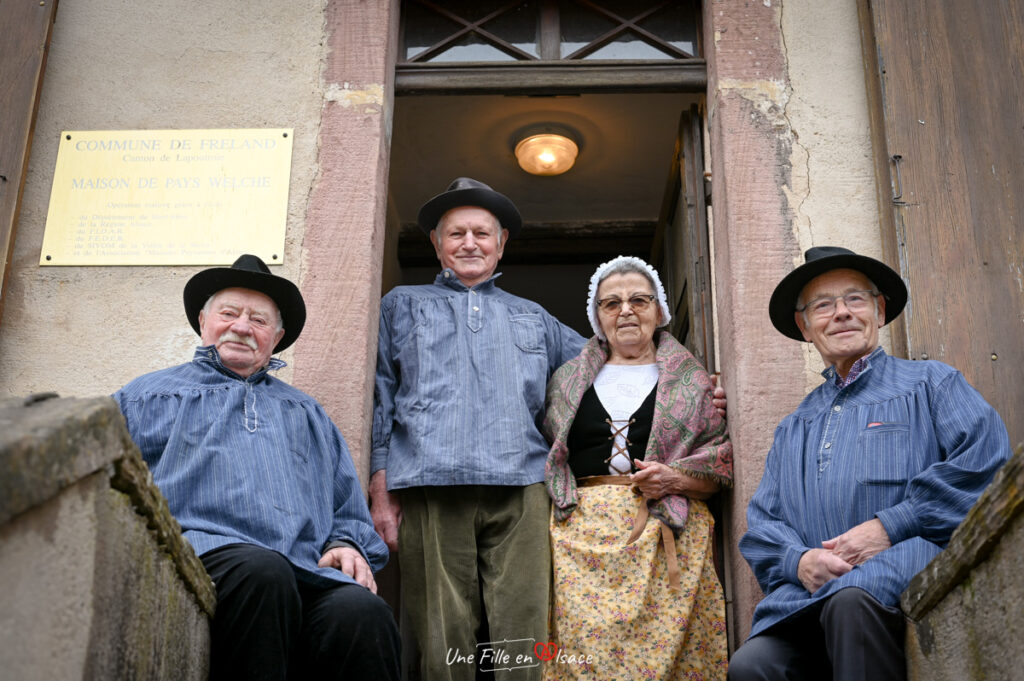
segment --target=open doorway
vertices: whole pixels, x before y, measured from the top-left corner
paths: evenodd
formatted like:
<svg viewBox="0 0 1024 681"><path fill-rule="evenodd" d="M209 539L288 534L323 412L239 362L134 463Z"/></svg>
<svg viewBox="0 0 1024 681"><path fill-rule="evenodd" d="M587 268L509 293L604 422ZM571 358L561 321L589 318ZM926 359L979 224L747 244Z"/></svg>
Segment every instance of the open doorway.
<svg viewBox="0 0 1024 681"><path fill-rule="evenodd" d="M694 272L697 265L708 266L706 220L703 210L704 184L700 95L687 93L626 93L561 96L445 95L396 97L388 194L389 214L382 295L395 286L432 283L440 268L431 243L415 224L420 205L443 191L453 179L464 175L484 182L511 198L525 219L521 234L508 242L500 268L499 288L536 302L585 337L593 336L585 311L589 280L597 265L619 255L636 255L652 263L661 273L675 318L670 329L705 365L714 359L708 342L699 338L709 326L710 300L700 303L701 275ZM543 177L530 175L518 167L513 151L520 130L542 122L570 128L578 134L580 149L575 166L563 175ZM383 596L399 611L397 570L391 566L378 579Z"/></svg>
<svg viewBox="0 0 1024 681"><path fill-rule="evenodd" d="M431 243L415 224L419 207L463 175L486 183L515 202L524 220L523 230L506 245L498 287L536 302L587 338L593 335L585 312L589 280L596 266L620 254L640 256L662 271L674 315L688 317L670 328L683 342L705 336L694 316L698 307L693 262L708 267L707 243L700 103L706 83L706 66L701 56L700 3L663 0L540 0L440 3L427 0L403 0L396 74L382 295L397 285L431 283L440 269ZM563 175L538 177L519 169L513 148L529 129L547 126L569 130L580 148L574 167ZM377 575L382 594L397 606L398 580ZM705 345L694 353L702 359L713 357ZM696 230L704 237L695 245L689 236ZM402 662L408 672L415 668L408 658ZM408 657L416 642L406 639Z"/></svg>

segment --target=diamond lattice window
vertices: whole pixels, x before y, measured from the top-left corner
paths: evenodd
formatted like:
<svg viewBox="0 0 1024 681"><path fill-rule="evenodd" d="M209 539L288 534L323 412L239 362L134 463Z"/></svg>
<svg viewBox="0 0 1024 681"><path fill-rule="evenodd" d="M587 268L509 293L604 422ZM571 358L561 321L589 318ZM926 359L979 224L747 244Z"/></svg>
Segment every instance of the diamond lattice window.
<svg viewBox="0 0 1024 681"><path fill-rule="evenodd" d="M493 64L538 61L667 61L692 59L700 57L698 3L674 0L530 0L499 3L474 0L404 0L402 6L402 36L399 65L484 63Z"/></svg>

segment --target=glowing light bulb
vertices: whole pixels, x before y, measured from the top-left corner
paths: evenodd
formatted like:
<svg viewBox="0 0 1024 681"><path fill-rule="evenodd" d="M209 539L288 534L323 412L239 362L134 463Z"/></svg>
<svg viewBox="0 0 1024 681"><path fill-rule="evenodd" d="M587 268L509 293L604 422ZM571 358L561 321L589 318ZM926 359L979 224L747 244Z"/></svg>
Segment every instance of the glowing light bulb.
<svg viewBox="0 0 1024 681"><path fill-rule="evenodd" d="M515 155L521 168L529 173L537 175L556 175L564 173L573 166L578 153L578 146L573 140L561 135L550 133L529 136L519 142L515 148Z"/></svg>

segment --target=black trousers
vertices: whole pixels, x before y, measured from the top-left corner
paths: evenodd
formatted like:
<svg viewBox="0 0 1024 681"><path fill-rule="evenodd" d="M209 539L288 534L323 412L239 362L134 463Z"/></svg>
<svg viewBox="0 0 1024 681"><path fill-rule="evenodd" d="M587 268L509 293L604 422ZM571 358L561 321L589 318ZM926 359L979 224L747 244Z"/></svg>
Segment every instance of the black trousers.
<svg viewBox="0 0 1024 681"><path fill-rule="evenodd" d="M795 617L772 627L744 643L731 658L728 674L729 681L819 681L831 679L835 681L902 681L906 679L904 648L905 621L901 611L881 604L860 588L845 588Z"/></svg>
<svg viewBox="0 0 1024 681"><path fill-rule="evenodd" d="M233 544L210 551L200 557L216 588L218 605L211 626L211 681L231 679L259 680L338 679L399 680L400 639L391 609L383 600L360 585L345 583L327 586L313 585L299 581L291 564L279 553L247 544Z"/></svg>

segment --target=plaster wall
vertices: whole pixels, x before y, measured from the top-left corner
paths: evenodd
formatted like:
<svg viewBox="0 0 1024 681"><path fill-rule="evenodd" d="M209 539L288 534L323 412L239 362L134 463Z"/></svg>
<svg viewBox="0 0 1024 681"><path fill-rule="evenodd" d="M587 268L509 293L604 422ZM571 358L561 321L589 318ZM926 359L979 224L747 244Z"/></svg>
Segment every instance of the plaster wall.
<svg viewBox="0 0 1024 681"><path fill-rule="evenodd" d="M704 10L709 73L708 110L714 215L715 277L720 366L730 399L730 430L735 448L735 487L728 502L727 541L733 549L745 530L745 508L759 482L774 428L820 380L822 362L812 347L787 340L774 330L767 316L768 299L777 282L803 260L803 250L816 245L842 245L879 258L881 250L874 186L867 101L855 0L764 0L755 4L733 0L706 0ZM729 558L732 580L730 609L732 645L739 645L747 635L754 606L762 594L739 551L732 551Z"/></svg>
<svg viewBox="0 0 1024 681"><path fill-rule="evenodd" d="M202 267L38 267L60 131L65 130L294 127L284 264L272 271L299 282L304 272L302 251L307 205L317 171L320 116L324 94L320 75L324 58L325 2L321 0L255 0L245 3L200 3L182 0L135 4L124 0L77 0L59 4L39 107L0 334L0 397L47 391L83 396L109 393L141 373L188 361L198 340L185 319L181 300L183 284ZM290 366L277 375L288 381L293 371ZM290 362L293 348L282 354Z"/></svg>
<svg viewBox="0 0 1024 681"><path fill-rule="evenodd" d="M793 265L803 263L803 251L813 246L830 245L842 246L877 259L883 259L872 152L869 115L856 0L832 0L826 3L809 0L786 0L781 6L781 28L788 66L790 93L785 109L794 136L790 161L793 169L792 186L785 189L795 215L793 226L801 250ZM806 393L819 385L824 364L811 344L807 344ZM880 336L881 343L890 351L888 328Z"/></svg>

